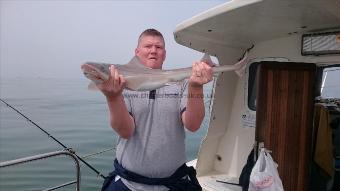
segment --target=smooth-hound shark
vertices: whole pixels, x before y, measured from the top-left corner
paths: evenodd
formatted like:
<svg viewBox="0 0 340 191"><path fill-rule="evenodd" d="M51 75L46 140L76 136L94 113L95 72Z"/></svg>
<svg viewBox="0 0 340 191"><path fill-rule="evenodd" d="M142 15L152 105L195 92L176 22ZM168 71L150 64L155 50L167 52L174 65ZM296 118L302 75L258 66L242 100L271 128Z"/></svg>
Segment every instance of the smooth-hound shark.
<svg viewBox="0 0 340 191"><path fill-rule="evenodd" d="M137 56L134 56L128 63L124 65L112 64L99 63L93 62L88 62L80 66L85 76L92 81L89 86L90 89L95 89L95 85L104 82L109 79L109 74L110 72L109 67L113 65L124 78L126 82L125 88L130 90L139 91L148 91L156 89L167 85L173 82L177 82L190 77L192 72L192 67L171 70L153 69L147 67L142 64ZM241 76L246 65L247 61L247 51L243 57L240 61L233 65L214 66L212 69L213 73L216 74L227 71L234 71L240 76ZM212 64L209 54L205 54L201 60L208 63L208 64Z"/></svg>

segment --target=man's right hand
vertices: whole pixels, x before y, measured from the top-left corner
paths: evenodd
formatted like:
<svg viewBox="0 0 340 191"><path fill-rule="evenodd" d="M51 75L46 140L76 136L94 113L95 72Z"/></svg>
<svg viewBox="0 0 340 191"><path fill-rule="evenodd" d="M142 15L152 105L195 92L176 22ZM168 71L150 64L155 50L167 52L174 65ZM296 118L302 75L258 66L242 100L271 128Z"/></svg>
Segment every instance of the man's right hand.
<svg viewBox="0 0 340 191"><path fill-rule="evenodd" d="M111 67L110 65L110 75L108 80L102 83L98 84L97 85L98 89L106 96L107 100L113 100L118 97L122 95L122 92L125 86L126 81L125 80L122 75L119 75L118 70L114 68L113 64Z"/></svg>
<svg viewBox="0 0 340 191"><path fill-rule="evenodd" d="M106 96L108 106L110 113L110 124L113 129L118 133L121 138L127 139L131 137L134 132L135 125L133 117L129 113L127 109L124 101L124 97L122 96L122 92L125 86L126 81L124 79L122 75L119 75L118 70L112 65L110 68L110 72L109 79L101 84L97 84L98 89Z"/></svg>

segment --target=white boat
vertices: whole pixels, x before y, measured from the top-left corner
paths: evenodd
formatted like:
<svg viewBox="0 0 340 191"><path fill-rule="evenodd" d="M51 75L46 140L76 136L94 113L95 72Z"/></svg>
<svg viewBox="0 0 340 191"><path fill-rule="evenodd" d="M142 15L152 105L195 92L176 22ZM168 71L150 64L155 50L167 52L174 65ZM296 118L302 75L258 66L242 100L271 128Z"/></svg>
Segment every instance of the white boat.
<svg viewBox="0 0 340 191"><path fill-rule="evenodd" d="M340 0L232 0L193 17L178 24L174 32L176 42L187 47L216 57L221 65L235 63L244 53L248 49L254 46L250 51L245 75L239 78L235 73L225 73L219 76L215 86L209 127L206 136L202 142L197 159L189 163L196 166L199 181L205 191L234 191L243 190L240 186L223 183L219 181L237 183L243 167L247 161L247 157L254 146L262 145L273 152L274 159L278 159L279 172L286 190L313 190L311 182L315 176L311 173L314 161L313 157L315 144L315 126L313 122L314 99L321 91L322 71L328 67L340 67ZM257 95L262 97L255 99L254 82L256 74L255 66L263 64L273 69L260 72L261 88ZM301 73L293 73L305 67L310 68ZM310 76L306 75L306 71L314 70ZM274 126L276 121L284 124L280 126ZM281 73L273 71L281 66ZM310 93L314 86L317 94ZM295 128L287 128L298 124L302 125ZM268 136L267 131L277 132ZM255 126L259 126L263 129L255 130ZM283 145L288 145L282 151ZM280 83L278 79L284 81L288 81ZM295 92L288 89L295 88Z"/></svg>

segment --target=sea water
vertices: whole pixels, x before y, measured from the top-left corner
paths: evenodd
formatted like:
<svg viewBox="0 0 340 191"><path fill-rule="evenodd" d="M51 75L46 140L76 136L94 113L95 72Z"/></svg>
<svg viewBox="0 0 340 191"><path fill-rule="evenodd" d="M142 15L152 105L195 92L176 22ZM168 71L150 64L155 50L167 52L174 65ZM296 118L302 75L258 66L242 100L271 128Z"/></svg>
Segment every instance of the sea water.
<svg viewBox="0 0 340 191"><path fill-rule="evenodd" d="M117 141L117 136L109 125L108 109L103 95L97 91L91 91L87 89L88 80L84 79L21 78L1 79L0 97L20 111L62 143L75 151L77 155L82 156L108 149L111 151L85 158L85 161L106 176L112 170L112 163L115 156L115 148ZM0 162L64 149L61 146L24 118L4 104L0 102ZM74 163L69 157L61 156L0 169L0 191L41 190L74 180L76 176ZM200 144L206 133L209 120L209 102L211 95L211 85L206 85L204 94L206 109L206 117L199 131L194 133L186 132L186 152L188 162L196 157ZM81 191L100 190L103 179L81 162ZM59 190L73 190L76 186L72 185Z"/></svg>

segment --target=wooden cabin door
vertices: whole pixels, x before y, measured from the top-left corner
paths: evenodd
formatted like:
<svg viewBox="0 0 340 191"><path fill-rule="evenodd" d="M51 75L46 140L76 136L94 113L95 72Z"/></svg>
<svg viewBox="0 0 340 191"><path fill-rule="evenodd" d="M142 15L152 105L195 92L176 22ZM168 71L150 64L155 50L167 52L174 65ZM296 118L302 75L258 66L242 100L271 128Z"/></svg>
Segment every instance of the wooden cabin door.
<svg viewBox="0 0 340 191"><path fill-rule="evenodd" d="M301 63L261 62L258 69L257 78L258 84L256 114L256 138L257 142L263 142L265 148L271 150L273 158L278 164L278 169L285 191L307 191L309 182L309 174L311 154L313 105L314 101L314 85L316 78L316 66L313 64Z"/></svg>

